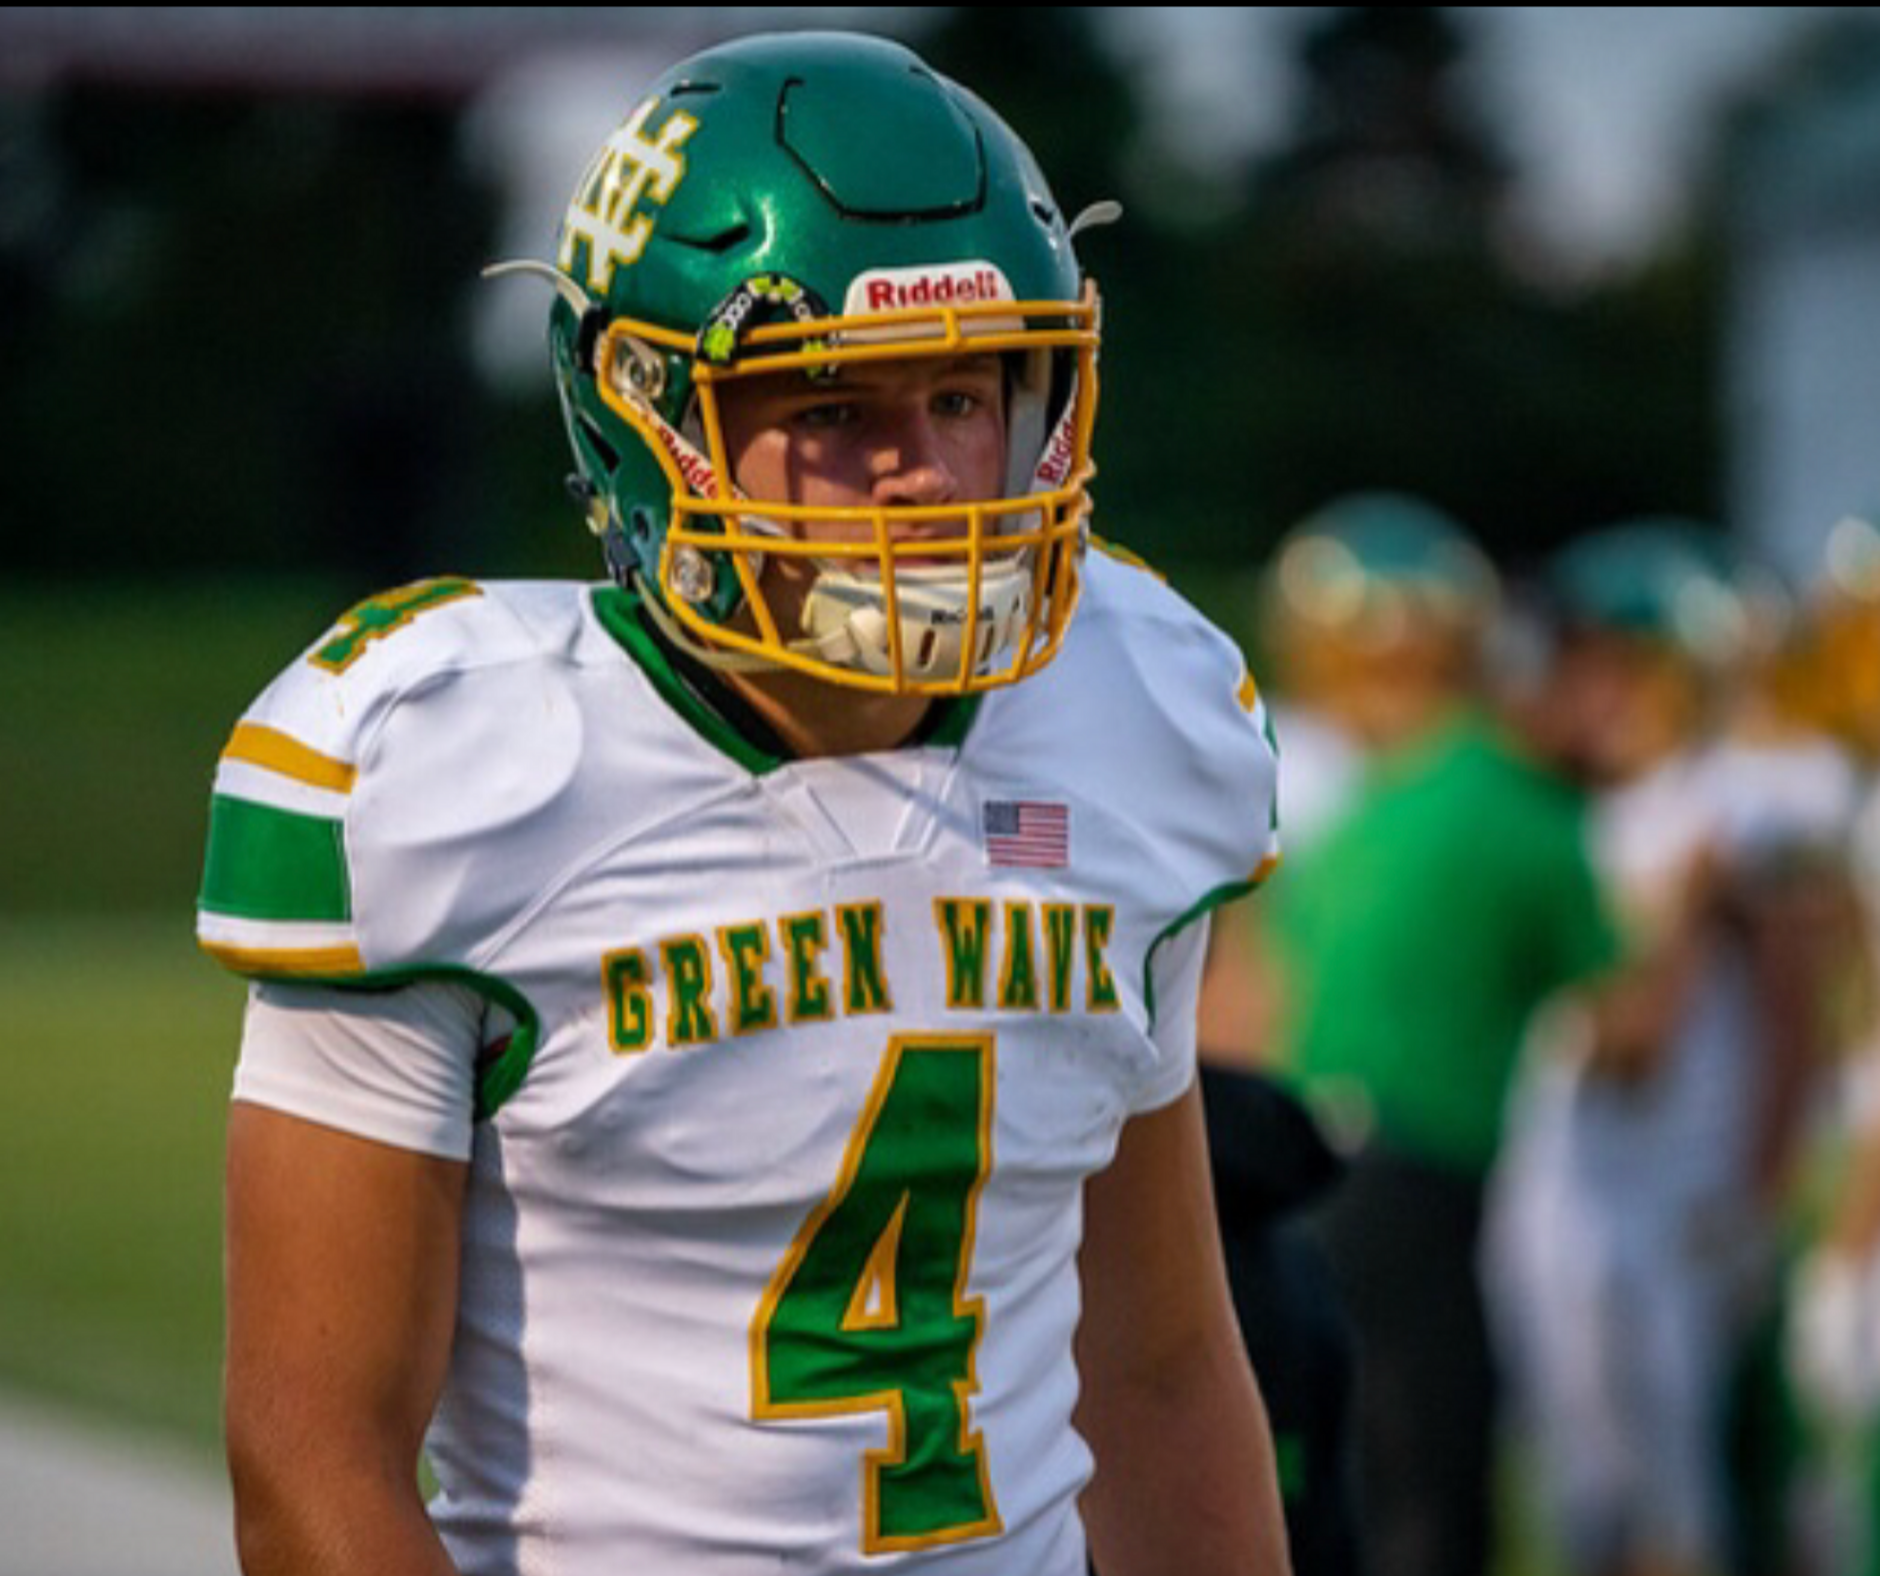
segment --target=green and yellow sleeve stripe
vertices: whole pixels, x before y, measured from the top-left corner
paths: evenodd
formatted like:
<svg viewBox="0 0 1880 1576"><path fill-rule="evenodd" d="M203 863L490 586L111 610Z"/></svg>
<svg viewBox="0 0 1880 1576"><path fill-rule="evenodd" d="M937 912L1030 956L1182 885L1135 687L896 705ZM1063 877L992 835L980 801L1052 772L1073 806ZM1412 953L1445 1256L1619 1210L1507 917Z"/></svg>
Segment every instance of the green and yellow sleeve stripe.
<svg viewBox="0 0 1880 1576"><path fill-rule="evenodd" d="M361 973L365 968L353 922L351 880L345 845L345 810L357 776L356 768L264 723L244 722L235 729L218 766L199 907L198 936L203 948L236 972L252 975L326 977Z"/></svg>

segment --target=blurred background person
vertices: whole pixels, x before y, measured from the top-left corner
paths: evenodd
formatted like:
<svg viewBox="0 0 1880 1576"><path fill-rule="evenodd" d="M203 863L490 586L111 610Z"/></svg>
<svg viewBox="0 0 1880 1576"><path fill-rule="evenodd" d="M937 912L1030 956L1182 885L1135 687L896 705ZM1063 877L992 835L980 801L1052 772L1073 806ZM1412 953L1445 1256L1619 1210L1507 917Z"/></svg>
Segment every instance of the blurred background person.
<svg viewBox="0 0 1880 1576"><path fill-rule="evenodd" d="M1421 519L1426 506L1403 495L1379 492L1344 497L1287 535L1260 574L1254 599L1260 671L1272 678L1265 698L1276 741L1282 741L1286 765L1280 791L1284 858L1297 864L1336 823L1357 785L1369 747L1359 717L1368 625L1357 615L1365 595L1366 571L1338 536L1365 520L1373 537L1392 530L1392 521ZM1218 912L1202 1008L1202 1039L1216 1070L1263 1068L1273 1059L1281 987L1273 976L1271 950L1260 942L1257 919L1238 903Z"/></svg>
<svg viewBox="0 0 1880 1576"><path fill-rule="evenodd" d="M1861 1124L1860 1070L1871 1060L1876 1027L1869 898L1862 895L1858 851L1872 742L1880 739L1880 716L1862 718L1868 697L1880 696L1880 646L1869 635L1865 654L1830 635L1850 602L1844 532L1796 597L1771 598L1760 573L1749 586L1749 657L1732 687L1705 773L1714 835L1724 969L1740 968L1753 1014L1746 1030L1750 1115L1746 1130L1751 1229L1759 1253L1742 1288L1750 1327L1733 1359L1725 1443L1731 1518L1730 1566L1740 1576L1779 1571L1835 1576L1858 1569L1864 1544L1854 1456L1792 1381L1784 1362L1791 1290L1822 1238L1839 1236L1837 1200Z"/></svg>
<svg viewBox="0 0 1880 1576"><path fill-rule="evenodd" d="M1356 1394L1357 1341L1323 1246L1306 1222L1340 1183L1346 1164L1315 1114L1272 1066L1282 988L1259 919L1242 904L1218 911L1201 1008L1201 1075L1217 1204L1235 1306L1257 1371L1273 1376L1266 1395L1278 1456L1291 1552L1298 1576L1342 1576L1361 1570ZM1290 535L1259 577L1255 601L1262 669L1276 685L1265 699L1285 756L1282 831L1287 860L1305 858L1337 821L1357 788L1369 750L1356 713L1366 645L1366 621L1352 616L1366 576L1339 534L1368 534L1373 555L1394 555L1393 539L1416 531L1426 506L1402 495L1375 493L1346 497Z"/></svg>
<svg viewBox="0 0 1880 1576"><path fill-rule="evenodd" d="M1880 1571L1880 995L1875 986L1880 973L1880 787L1880 527L1873 513L1843 517L1828 536L1820 574L1805 605L1786 671L1799 707L1842 744L1861 774L1863 800L1854 829L1852 857L1844 868L1853 890L1818 908L1814 927L1796 945L1811 944L1827 977L1823 994L1840 1054L1821 1080L1801 1161L1802 1182L1781 1336L1801 1459L1795 1468L1807 1517L1803 1530L1811 1570L1869 1576Z"/></svg>
<svg viewBox="0 0 1880 1576"><path fill-rule="evenodd" d="M1597 790L1594 846L1601 876L1626 933L1623 971L1545 1017L1532 1038L1494 1191L1490 1278L1555 1541L1573 1576L1697 1576L1733 1568L1777 1569L1781 1538L1759 1523L1753 1481L1730 1481L1732 1399L1775 1285L1777 1229L1811 1077L1824 1056L1815 951L1803 927L1850 828L1855 781L1842 752L1788 705L1770 596L1722 550L1718 533L1687 521L1634 520L1582 538L1548 568L1556 644L1535 717L1554 756ZM1754 1408L1742 1411L1746 1464L1760 1453Z"/></svg>
<svg viewBox="0 0 1880 1576"><path fill-rule="evenodd" d="M1476 1265L1485 1178L1499 1142L1503 1098L1526 1022L1542 1000L1610 963L1615 947L1586 856L1581 804L1573 789L1535 761L1493 718L1481 695L1481 657L1498 601L1497 575L1461 525L1421 499L1369 492L1336 499L1303 522L1278 553L1280 594L1291 602L1287 640L1321 638L1339 648L1318 670L1338 677L1314 696L1358 752L1347 792L1303 847L1291 844L1257 936L1244 926L1225 937L1217 973L1249 981L1276 1072L1312 1108L1347 1156L1347 1171L1313 1219L1355 1334L1361 1543L1365 1567L1379 1576L1462 1576L1488 1569L1493 1545L1495 1377Z"/></svg>

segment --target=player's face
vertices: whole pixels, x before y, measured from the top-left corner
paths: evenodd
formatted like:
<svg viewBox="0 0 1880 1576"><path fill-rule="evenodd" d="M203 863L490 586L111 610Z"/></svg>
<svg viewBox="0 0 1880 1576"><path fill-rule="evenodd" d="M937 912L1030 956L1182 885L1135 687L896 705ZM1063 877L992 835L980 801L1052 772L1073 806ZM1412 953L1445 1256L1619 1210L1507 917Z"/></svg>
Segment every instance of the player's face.
<svg viewBox="0 0 1880 1576"><path fill-rule="evenodd" d="M933 505L998 499L1004 491L1006 432L1002 367L996 355L945 359L929 358L845 365L831 381L813 381L795 372L729 383L720 397L725 439L734 478L750 500L823 507ZM821 523L790 526L811 540L867 539L872 533L866 524ZM967 529L963 518L896 528L900 540L959 536Z"/></svg>
<svg viewBox="0 0 1880 1576"><path fill-rule="evenodd" d="M1635 778L1678 748L1694 727L1698 700L1696 678L1690 668L1656 642L1617 632L1583 632L1570 639L1558 657L1548 690L1548 703L1575 773L1596 785L1609 786Z"/></svg>

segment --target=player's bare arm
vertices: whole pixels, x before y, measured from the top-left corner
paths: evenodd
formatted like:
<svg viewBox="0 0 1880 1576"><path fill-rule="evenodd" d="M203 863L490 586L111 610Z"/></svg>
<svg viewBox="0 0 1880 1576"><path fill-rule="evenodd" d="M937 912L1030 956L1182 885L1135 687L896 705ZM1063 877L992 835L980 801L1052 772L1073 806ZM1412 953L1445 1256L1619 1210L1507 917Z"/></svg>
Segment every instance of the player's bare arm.
<svg viewBox="0 0 1880 1576"><path fill-rule="evenodd" d="M1085 1302L1077 1349L1084 1386L1076 1422L1096 1456L1096 1475L1082 1502L1094 1561L1105 1576L1146 1576L1175 1570L1190 1576L1280 1576L1289 1569L1270 1440L1263 1408L1234 1317L1219 1256L1197 1084L1172 1106L1134 1119L1123 1130L1115 1162L1086 1186L1086 1234L1081 1263Z"/></svg>
<svg viewBox="0 0 1880 1576"><path fill-rule="evenodd" d="M460 1163L391 1147L260 1106L237 1102L230 1116L227 1187L228 1338L226 1422L240 1558L247 1576L454 1576L419 1496L416 1472L421 1439L444 1379L456 1306L458 1223L465 1167Z"/></svg>

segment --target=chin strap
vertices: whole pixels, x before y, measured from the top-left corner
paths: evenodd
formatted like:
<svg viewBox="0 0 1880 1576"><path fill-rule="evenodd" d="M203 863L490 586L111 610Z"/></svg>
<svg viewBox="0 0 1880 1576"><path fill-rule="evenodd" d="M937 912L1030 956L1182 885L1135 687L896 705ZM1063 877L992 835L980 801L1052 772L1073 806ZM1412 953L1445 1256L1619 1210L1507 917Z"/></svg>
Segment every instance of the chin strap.
<svg viewBox="0 0 1880 1576"><path fill-rule="evenodd" d="M837 665L877 675L896 674L894 634L898 634L901 677L937 682L982 672L1021 639L1031 613L1033 573L1023 555L979 565L977 609L969 603L970 572L965 565L912 566L894 571L896 631L891 629L886 591L878 575L859 574L841 565L826 565L815 579L804 604L803 621L819 656ZM973 650L964 649L969 621L975 633Z"/></svg>
<svg viewBox="0 0 1880 1576"><path fill-rule="evenodd" d="M536 277L547 281L580 317L594 310L596 303L580 284L560 269L547 263L529 259L490 263L481 270L480 277L487 280L516 276Z"/></svg>
<svg viewBox="0 0 1880 1576"><path fill-rule="evenodd" d="M641 605L666 639L688 656L714 671L740 673L775 670L782 665L765 656L715 647L697 639L666 607L661 595L650 589L641 599Z"/></svg>

